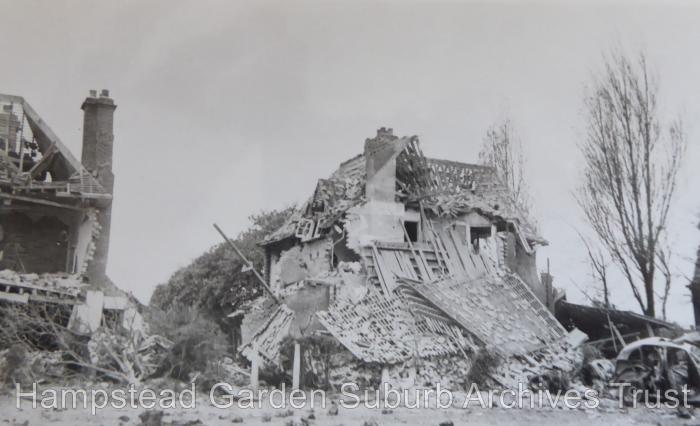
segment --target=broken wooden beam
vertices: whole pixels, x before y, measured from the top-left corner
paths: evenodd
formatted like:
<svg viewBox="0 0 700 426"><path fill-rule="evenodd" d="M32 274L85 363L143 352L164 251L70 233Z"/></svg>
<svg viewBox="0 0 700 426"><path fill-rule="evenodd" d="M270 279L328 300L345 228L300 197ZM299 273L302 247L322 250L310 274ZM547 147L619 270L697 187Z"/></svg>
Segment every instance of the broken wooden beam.
<svg viewBox="0 0 700 426"><path fill-rule="evenodd" d="M273 292L259 272L255 269L253 264L249 261L232 241L226 235L217 224L213 224L214 228L218 231L225 241L234 251L241 260L245 265L247 269L251 270L255 276L259 281L263 287L277 304L281 304L280 300L277 297Z"/></svg>

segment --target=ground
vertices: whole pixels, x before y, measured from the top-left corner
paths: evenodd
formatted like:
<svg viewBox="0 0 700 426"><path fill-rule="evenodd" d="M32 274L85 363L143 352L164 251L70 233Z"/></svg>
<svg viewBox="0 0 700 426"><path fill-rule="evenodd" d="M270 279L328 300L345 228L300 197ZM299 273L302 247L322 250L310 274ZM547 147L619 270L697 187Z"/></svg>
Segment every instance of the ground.
<svg viewBox="0 0 700 426"><path fill-rule="evenodd" d="M377 425L438 425L449 420L455 425L508 425L535 424L539 426L552 425L591 425L595 424L614 425L700 425L700 412L691 411L692 418L684 419L679 417L676 410L643 408L619 409L610 400L595 409L525 408L523 409L485 408L478 407L441 409L431 408L411 409L402 407L392 410L372 409L364 407L352 409L339 408L339 415L329 415L329 409L317 406L313 411L315 419L309 420L310 425L326 426ZM16 395L12 392L0 396L0 424L32 426L49 424L58 426L137 425L142 424L139 415L145 412L144 408L106 408L98 410L96 416L92 415L89 408L53 409L31 408L31 401L22 400L20 409L16 408ZM306 418L312 412L308 407L296 410L274 409L268 406L252 408L215 408L207 397L199 395L195 409L164 409L163 424L196 425L229 425L234 424L257 425L286 425L302 417Z"/></svg>

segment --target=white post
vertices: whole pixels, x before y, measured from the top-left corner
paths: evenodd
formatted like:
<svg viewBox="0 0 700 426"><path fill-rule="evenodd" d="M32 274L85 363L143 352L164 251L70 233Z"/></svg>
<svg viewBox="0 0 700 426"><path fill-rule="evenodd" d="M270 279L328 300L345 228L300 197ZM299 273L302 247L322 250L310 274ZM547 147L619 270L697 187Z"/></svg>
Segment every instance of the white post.
<svg viewBox="0 0 700 426"><path fill-rule="evenodd" d="M259 384L259 354L257 345L254 343L252 347L253 351L251 369L251 376L250 374L251 383L250 383L252 390L257 391Z"/></svg>
<svg viewBox="0 0 700 426"><path fill-rule="evenodd" d="M293 380L292 389L294 390L299 389L300 385L301 362L300 343L295 343L294 347L293 370Z"/></svg>

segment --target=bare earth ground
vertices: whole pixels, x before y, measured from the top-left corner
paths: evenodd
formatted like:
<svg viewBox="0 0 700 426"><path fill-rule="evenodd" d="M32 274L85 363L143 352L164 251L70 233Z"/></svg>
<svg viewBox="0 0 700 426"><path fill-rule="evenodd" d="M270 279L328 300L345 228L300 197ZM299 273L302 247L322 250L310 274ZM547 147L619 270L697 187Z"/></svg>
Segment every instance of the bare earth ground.
<svg viewBox="0 0 700 426"><path fill-rule="evenodd" d="M479 407L440 409L431 408L411 409L403 407L383 413L381 409L371 409L364 407L353 409L339 408L339 414L334 416L328 414L328 409L323 409L318 406L313 411L315 419L309 421L309 425L345 426L370 424L385 425L438 425L442 422L452 421L454 425L513 425L530 424L539 426L552 425L700 425L700 410L691 410L692 419L680 419L675 410L642 408L620 409L612 404L601 404L600 408L587 410L579 409L544 408L530 409L483 408ZM88 409L81 408L64 410L32 408L31 401L21 401L21 408L16 409L16 398L14 392L0 397L0 425L64 425L68 426L91 425L140 425L139 415L147 410L128 408L123 409L107 408L99 410L94 417ZM207 398L200 395L194 409L164 409L163 424L184 424L189 421L197 421L204 425L284 425L295 419L308 416L312 411L308 408L290 411L268 407L256 408L215 408Z"/></svg>

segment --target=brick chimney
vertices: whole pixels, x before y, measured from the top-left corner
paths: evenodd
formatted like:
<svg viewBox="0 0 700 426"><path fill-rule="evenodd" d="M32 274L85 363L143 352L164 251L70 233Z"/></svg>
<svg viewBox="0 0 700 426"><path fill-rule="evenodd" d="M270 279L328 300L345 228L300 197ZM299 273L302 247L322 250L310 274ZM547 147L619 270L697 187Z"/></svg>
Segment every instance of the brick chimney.
<svg viewBox="0 0 700 426"><path fill-rule="evenodd" d="M98 98L96 90L91 90L81 107L84 112L82 156L81 160L84 167L93 174L108 193L113 194L114 180L112 169L113 147L113 119L116 106L110 97L108 90L102 90ZM107 281L106 271L109 247L112 201L108 200L99 207L98 222L101 227L99 236L95 242L95 250L92 261L88 264L87 275L91 284L103 288Z"/></svg>
<svg viewBox="0 0 700 426"><path fill-rule="evenodd" d="M383 127L378 129L376 137L371 139L366 139L364 149L364 153L366 160L366 195L368 200L394 202L395 197L396 177L396 158L405 145L399 143L399 138L393 134L393 129Z"/></svg>

